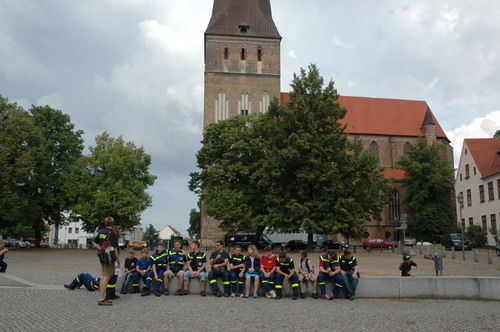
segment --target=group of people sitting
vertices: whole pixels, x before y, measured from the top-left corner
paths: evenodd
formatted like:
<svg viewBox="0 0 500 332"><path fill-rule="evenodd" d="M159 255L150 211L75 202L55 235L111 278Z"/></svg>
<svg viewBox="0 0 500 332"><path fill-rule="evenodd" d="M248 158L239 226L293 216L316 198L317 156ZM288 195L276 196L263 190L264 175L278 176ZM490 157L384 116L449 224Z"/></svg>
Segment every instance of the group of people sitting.
<svg viewBox="0 0 500 332"><path fill-rule="evenodd" d="M292 299L306 298L305 283L309 281L312 285L312 298L317 299L318 286L322 296L329 300L340 296L342 288L346 298L354 299L359 275L358 264L349 249L344 250L343 255L339 256L333 250L319 256L319 270L317 274L306 250L301 253L300 263L296 266L294 260L284 252L280 252L278 256L274 255L270 246L264 247L264 255L260 256L257 249L253 244L248 247L246 255L242 254L242 248L237 245L233 247L233 253L229 254L224 248L224 243L220 241L216 242L216 249L208 259L211 269L207 274L207 254L200 251L200 241L194 241L190 243L192 251L187 254L181 247L181 241L176 240L172 249L166 250L163 243L159 243L156 251L151 256L146 248L142 249L140 258L136 259L134 250L130 250L126 259L121 294L128 294L132 282L130 293L139 293L143 296L148 296L153 291L156 296L169 295L169 279L178 276L177 289L174 294L180 296L189 294L189 283L191 279L198 279L200 283L201 296L206 296L205 286L207 278L213 295L219 297L223 295L227 297L258 297L258 290L261 282L268 299L281 299L284 280L289 282L292 289ZM82 273L75 278L72 283L64 286L70 289L79 288L82 284L91 291L99 288L99 278L94 278L88 274ZM107 285L106 298L113 299L120 298L115 293L116 277ZM331 294L326 293L326 284L329 280L333 281L333 290ZM222 293L217 282L218 277L222 279L224 293ZM141 280L143 284L142 291L140 287Z"/></svg>

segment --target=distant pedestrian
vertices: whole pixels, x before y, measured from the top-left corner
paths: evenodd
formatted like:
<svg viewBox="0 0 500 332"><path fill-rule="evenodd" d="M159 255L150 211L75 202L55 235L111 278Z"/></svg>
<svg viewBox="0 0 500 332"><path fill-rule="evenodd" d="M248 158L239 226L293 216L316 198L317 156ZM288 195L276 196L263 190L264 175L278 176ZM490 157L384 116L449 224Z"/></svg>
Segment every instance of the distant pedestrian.
<svg viewBox="0 0 500 332"><path fill-rule="evenodd" d="M111 217L106 217L105 220L105 228L100 230L99 232L92 242L93 246L98 250L102 249L101 245L108 241L114 249L114 251L116 258L116 262L120 263L120 259L118 249L118 241L115 234L113 230L114 223L114 219ZM100 297L99 295L98 305L108 306L112 305L112 302L106 298L106 289L109 281L115 272L115 266L114 262L110 264L101 263L102 272L102 276L100 281L99 290Z"/></svg>
<svg viewBox="0 0 500 332"><path fill-rule="evenodd" d="M403 277L409 277L407 276L416 277L416 275L415 274L411 272L411 267L415 265L416 271L417 272L419 272L419 268L417 264L412 260L410 255L404 255L403 258L403 262L401 263L400 264L399 268L401 271Z"/></svg>
<svg viewBox="0 0 500 332"><path fill-rule="evenodd" d="M5 248L5 244L3 240L0 240L0 271L1 273L5 273L8 265L5 261L4 263L5 254L8 250L9 249Z"/></svg>

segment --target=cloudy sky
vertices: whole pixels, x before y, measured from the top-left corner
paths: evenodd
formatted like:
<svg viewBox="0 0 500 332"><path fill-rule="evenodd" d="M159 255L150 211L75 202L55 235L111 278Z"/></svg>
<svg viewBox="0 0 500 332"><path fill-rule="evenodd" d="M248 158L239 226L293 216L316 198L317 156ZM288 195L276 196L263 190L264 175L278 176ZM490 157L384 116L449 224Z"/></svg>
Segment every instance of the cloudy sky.
<svg viewBox="0 0 500 332"><path fill-rule="evenodd" d="M93 145L95 136L105 131L144 147L153 159L151 172L159 177L150 191L154 205L143 214L142 226L152 224L159 230L169 223L187 235L189 210L196 207L197 197L187 190L188 173L196 170L195 159L202 135L203 91L203 34L210 18L213 0L42 0L0 0L0 94L26 108L32 105L49 105L70 115L77 128L85 131L85 145ZM420 100L427 102L454 145L456 163L464 138L491 137L500 125L500 2L492 0L447 1L407 0L348 1L338 0L271 0L274 20L282 37L281 51L282 91L287 92L293 73L314 62L326 79L333 79L340 95Z"/></svg>

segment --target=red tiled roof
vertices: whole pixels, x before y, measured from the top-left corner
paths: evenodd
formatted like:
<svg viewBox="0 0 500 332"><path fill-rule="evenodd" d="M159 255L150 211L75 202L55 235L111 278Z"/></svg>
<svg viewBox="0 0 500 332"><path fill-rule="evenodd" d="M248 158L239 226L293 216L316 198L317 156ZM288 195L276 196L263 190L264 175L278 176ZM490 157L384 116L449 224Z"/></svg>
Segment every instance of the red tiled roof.
<svg viewBox="0 0 500 332"><path fill-rule="evenodd" d="M182 235L181 234L180 232L176 230L173 226L169 225L167 226L170 227L173 232L178 236Z"/></svg>
<svg viewBox="0 0 500 332"><path fill-rule="evenodd" d="M486 138L484 139L465 139L464 142L468 148L470 153L476 164L483 178L492 175L496 174L500 172L500 138Z"/></svg>
<svg viewBox="0 0 500 332"><path fill-rule="evenodd" d="M447 138L443 130L429 108L425 101L405 100L362 97L340 96L338 100L341 106L347 108L347 113L344 119L338 121L343 124L347 124L346 132L350 134L384 135L391 136L406 136L415 137L423 135L421 129L423 123L427 112L429 110L436 126L436 137L441 138ZM281 93L281 104L284 105L289 101L289 97L288 93Z"/></svg>
<svg viewBox="0 0 500 332"><path fill-rule="evenodd" d="M405 176L405 171L400 169L386 168L385 168L382 173L386 178L393 178L397 180L402 180Z"/></svg>

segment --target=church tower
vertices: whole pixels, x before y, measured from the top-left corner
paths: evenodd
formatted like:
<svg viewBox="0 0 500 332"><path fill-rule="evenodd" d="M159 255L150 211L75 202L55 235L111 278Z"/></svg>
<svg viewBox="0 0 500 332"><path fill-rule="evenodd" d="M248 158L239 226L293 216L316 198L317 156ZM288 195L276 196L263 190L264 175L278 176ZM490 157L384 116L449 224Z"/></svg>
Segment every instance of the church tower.
<svg viewBox="0 0 500 332"><path fill-rule="evenodd" d="M266 112L271 100L275 97L280 98L280 47L281 37L272 19L270 0L214 0L212 15L206 31L204 40L205 50L205 57L204 121L204 128L212 123L220 121L236 115L248 115L252 113ZM205 215L202 203L201 234L203 245L211 245L217 240L222 239L224 233L218 228L219 222Z"/></svg>

